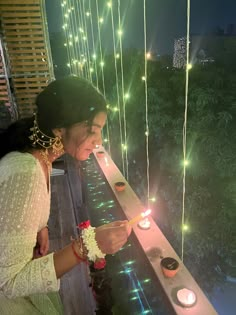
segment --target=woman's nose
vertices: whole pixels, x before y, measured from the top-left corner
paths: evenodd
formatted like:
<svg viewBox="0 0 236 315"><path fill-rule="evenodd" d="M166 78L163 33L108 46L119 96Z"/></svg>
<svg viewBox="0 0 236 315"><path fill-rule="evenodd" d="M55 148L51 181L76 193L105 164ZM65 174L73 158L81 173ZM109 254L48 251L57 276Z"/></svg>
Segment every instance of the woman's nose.
<svg viewBox="0 0 236 315"><path fill-rule="evenodd" d="M102 145L102 135L103 134L100 133L96 134L94 139L93 142L94 145Z"/></svg>

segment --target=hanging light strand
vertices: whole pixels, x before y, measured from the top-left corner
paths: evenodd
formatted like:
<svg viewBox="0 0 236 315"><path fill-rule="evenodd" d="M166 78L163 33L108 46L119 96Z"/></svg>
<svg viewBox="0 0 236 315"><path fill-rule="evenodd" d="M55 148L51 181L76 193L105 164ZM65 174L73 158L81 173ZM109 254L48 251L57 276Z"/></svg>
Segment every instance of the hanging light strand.
<svg viewBox="0 0 236 315"><path fill-rule="evenodd" d="M84 21L84 26L85 34L86 38L85 43L87 55L88 68L89 72L89 79L91 83L92 81L91 64L90 59L91 61L90 55L89 44L88 39L89 41L88 35L87 24L86 17L86 13L85 9L84 0L82 2L83 13Z"/></svg>
<svg viewBox="0 0 236 315"><path fill-rule="evenodd" d="M86 43L87 37L86 37L87 35L85 31L84 18L83 20L84 14L83 9L81 1L77 1L79 4L78 13L79 11L80 26L81 24L80 31L81 35L80 36L82 39L82 45L84 53L84 57L83 61L82 61L85 66L86 72L86 76L89 81L90 79L90 73L88 60L89 58L89 53L87 49ZM85 37L86 39L83 38Z"/></svg>
<svg viewBox="0 0 236 315"><path fill-rule="evenodd" d="M96 5L97 21L98 35L99 45L100 61L101 63L104 62L103 59L102 47L101 40L101 33L99 21L99 16L98 1L96 0ZM101 65L102 81L103 92L105 97L106 97L105 83L104 76L103 65Z"/></svg>
<svg viewBox="0 0 236 315"><path fill-rule="evenodd" d="M97 63L97 59L95 53L96 49L95 49L94 32L93 20L92 15L91 4L91 0L89 0L89 10L91 17L90 15L90 20L91 34L92 40L93 54L94 64L96 79L96 85L98 89L98 78Z"/></svg>
<svg viewBox="0 0 236 315"><path fill-rule="evenodd" d="M72 67L71 62L72 58L71 56L71 52L69 48L69 43L68 26L68 22L65 18L65 13L67 9L66 2L64 1L62 1L61 5L62 11L61 9L63 25L62 27L64 31L66 42L65 44L66 46L68 62L67 65L68 66L70 70L70 74L72 74Z"/></svg>
<svg viewBox="0 0 236 315"><path fill-rule="evenodd" d="M185 109L184 114L183 135L183 161L184 159L183 168L183 184L182 205L182 223L181 234L182 232L181 239L181 256L182 262L184 259L184 252L185 230L184 228L185 224L185 203L186 181L186 152L187 130L187 124L188 102L188 98L189 76L189 57L190 29L190 0L187 0L187 25L186 46L186 70L185 91Z"/></svg>
<svg viewBox="0 0 236 315"><path fill-rule="evenodd" d="M86 78L88 78L88 72L86 66L84 67L82 56L85 56L85 51L83 43L81 39L81 34L78 33L78 29L82 29L82 24L81 17L79 14L80 10L78 5L78 1L74 0L75 10L74 14L75 24L75 30L76 41L75 45L77 46L77 52L78 56L77 58L78 62L77 67L79 74Z"/></svg>
<svg viewBox="0 0 236 315"><path fill-rule="evenodd" d="M79 66L79 60L81 53L81 51L79 43L77 36L76 35L76 31L77 27L76 27L78 24L76 20L76 14L73 6L73 11L72 13L71 11L71 20L72 28L71 26L72 32L72 39L70 40L73 40L72 43L74 51L74 59L72 62L74 66L74 70L76 75L83 75L82 70ZM72 3L74 6L74 0L72 2ZM75 39L77 38L77 40Z"/></svg>
<svg viewBox="0 0 236 315"><path fill-rule="evenodd" d="M150 166L149 155L149 128L148 109L148 101L147 82L147 39L146 20L146 0L143 0L144 10L143 9L144 15L144 56L145 60L144 64L145 72L145 78L144 82L145 88L145 114L146 130L146 134L145 132L146 138L146 164L147 188L147 204L149 209L150 195L150 181L149 170Z"/></svg>
<svg viewBox="0 0 236 315"><path fill-rule="evenodd" d="M74 37L74 30L75 28L73 18L74 14L71 8L71 6L69 6L69 1L68 3L67 10L65 16L67 17L68 25L68 31L67 35L68 37L69 49L71 52L71 59L70 63L71 63L72 74L76 74L77 70L76 59L76 51L75 46L73 41Z"/></svg>
<svg viewBox="0 0 236 315"><path fill-rule="evenodd" d="M96 4L97 20L98 33L99 43L99 47L101 62L101 63L105 62L103 60L102 46L101 41L101 34L99 22L99 16L98 1L96 0ZM108 141L108 149L110 155L111 153L110 144L109 127L109 117L108 117L106 125L106 130ZM102 82L103 89L103 93L106 99L106 97L105 83L104 76L103 65L101 64Z"/></svg>
<svg viewBox="0 0 236 315"><path fill-rule="evenodd" d="M127 139L126 120L126 104L124 92L124 77L123 72L124 74L123 65L123 52L121 36L119 36L119 40L120 56L121 74L122 95L123 109L123 113L124 131L124 136L125 154L125 161L126 171L124 174L128 182L129 175L128 162L127 143ZM119 31L121 31L121 21L120 4L120 0L118 0L118 15Z"/></svg>
<svg viewBox="0 0 236 315"><path fill-rule="evenodd" d="M123 137L122 127L121 120L121 106L120 102L119 85L118 73L117 64L117 57L116 44L114 26L114 19L113 8L112 4L110 9L111 15L112 29L113 43L114 61L115 67L116 85L117 102L119 111L118 110L119 123L119 127L121 147L122 149ZM122 167L123 173L123 175L125 171L124 158L124 152L121 148Z"/></svg>

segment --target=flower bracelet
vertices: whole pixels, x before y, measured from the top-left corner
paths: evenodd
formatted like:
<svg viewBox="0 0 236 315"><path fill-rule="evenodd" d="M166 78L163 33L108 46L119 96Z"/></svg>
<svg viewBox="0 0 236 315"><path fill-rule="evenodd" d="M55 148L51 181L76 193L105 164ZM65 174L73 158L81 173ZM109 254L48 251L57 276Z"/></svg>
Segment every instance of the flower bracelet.
<svg viewBox="0 0 236 315"><path fill-rule="evenodd" d="M79 258L80 256L82 261L85 255L86 256L88 260L94 262L93 267L96 269L102 269L104 268L106 264L105 255L99 248L97 242L95 238L95 228L90 225L90 221L89 220L81 223L76 227L80 229L80 231L82 240L82 244L80 248L80 252L83 255L79 254ZM75 255L75 249L73 246L73 242L72 244L72 248ZM81 248L85 248L85 251ZM86 250L86 254L84 253Z"/></svg>

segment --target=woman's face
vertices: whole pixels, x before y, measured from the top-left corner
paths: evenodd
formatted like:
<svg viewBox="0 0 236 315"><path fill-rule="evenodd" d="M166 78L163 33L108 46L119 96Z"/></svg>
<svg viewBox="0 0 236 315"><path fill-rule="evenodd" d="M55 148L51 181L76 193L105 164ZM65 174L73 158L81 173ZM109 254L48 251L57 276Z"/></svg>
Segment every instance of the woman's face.
<svg viewBox="0 0 236 315"><path fill-rule="evenodd" d="M107 115L103 112L101 112L96 115L91 123L84 122L76 124L71 127L67 129L63 128L62 131L62 140L64 147L65 152L69 154L78 160L82 161L87 159L92 152L95 147L102 144L102 129L105 124Z"/></svg>

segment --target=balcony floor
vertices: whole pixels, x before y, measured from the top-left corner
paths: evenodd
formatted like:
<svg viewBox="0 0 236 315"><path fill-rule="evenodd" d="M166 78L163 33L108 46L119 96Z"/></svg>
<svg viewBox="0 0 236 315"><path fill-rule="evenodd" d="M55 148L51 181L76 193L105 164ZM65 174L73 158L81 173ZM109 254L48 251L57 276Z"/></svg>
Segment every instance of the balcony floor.
<svg viewBox="0 0 236 315"><path fill-rule="evenodd" d="M81 199L77 193L76 188L79 184L79 178L76 174L76 166L70 159L66 159L65 165L67 170L65 175L55 176L51 177L51 188L52 192L51 207L51 212L49 220L50 251L54 251L70 243L70 238L76 236L76 211L78 214L78 205L81 206ZM61 278L61 284L60 293L64 307L65 315L86 315L95 314L96 305L89 286L90 280L86 264L80 264ZM59 168L63 165L58 164L58 165L54 167ZM74 191L70 190L72 186Z"/></svg>

